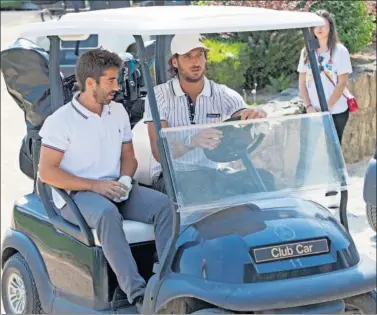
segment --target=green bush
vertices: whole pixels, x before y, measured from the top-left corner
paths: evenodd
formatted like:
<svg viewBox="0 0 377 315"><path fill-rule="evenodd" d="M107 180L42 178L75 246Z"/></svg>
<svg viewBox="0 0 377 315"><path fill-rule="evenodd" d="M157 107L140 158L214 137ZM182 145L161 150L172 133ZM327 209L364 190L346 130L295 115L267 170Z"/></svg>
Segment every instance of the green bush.
<svg viewBox="0 0 377 315"><path fill-rule="evenodd" d="M269 83L271 78L289 77L293 79L297 75L296 71L298 64L301 50L304 44L302 32L295 30L285 30L281 31L268 31L254 32L246 34L242 34L239 36L247 36L249 45L249 63L250 65L246 74L246 79L245 86L249 89L254 89L254 83L258 84L259 88L263 88Z"/></svg>
<svg viewBox="0 0 377 315"><path fill-rule="evenodd" d="M342 43L346 46L350 53L358 52L371 44L375 26L373 22L373 18L369 13L366 1L361 0L359 1L338 1L322 0L320 1L316 1L310 6L309 11L315 11L319 9L325 9L334 15L337 26L338 34Z"/></svg>
<svg viewBox="0 0 377 315"><path fill-rule="evenodd" d="M213 37L202 40L209 49L208 56L208 66L207 77L216 82L227 85L228 87L239 90L244 86L245 79L245 75L249 65L248 47L246 43L231 40L229 41L221 40L216 37Z"/></svg>
<svg viewBox="0 0 377 315"><path fill-rule="evenodd" d="M234 88L243 87L250 90L254 88L254 84L258 83L258 89L268 86L273 88L277 86L284 87L288 84L288 81L297 78L297 68L301 50L304 44L302 31L292 30L280 31L240 33L227 34L231 37L229 44L220 37L211 35L208 44L213 50L210 54L208 76L214 80ZM289 10L305 10L315 11L319 9L325 9L334 14L340 39L351 53L358 52L371 43L374 28L373 17L369 14L366 1L361 0L345 1L317 0L308 0L294 1L193 1L194 5L228 5L226 4L253 6Z"/></svg>
<svg viewBox="0 0 377 315"><path fill-rule="evenodd" d="M23 5L23 1L17 0L1 0L0 3L0 8L3 9L20 9Z"/></svg>
<svg viewBox="0 0 377 315"><path fill-rule="evenodd" d="M208 69L207 76L215 81L226 85L237 90L244 88L250 90L254 89L256 83L259 89L271 84L271 79L286 78L291 81L297 75L296 71L299 60L301 50L304 44L302 32L294 30L279 31L240 33L232 33L225 36L216 34L207 35L204 41L207 46L210 50L208 54Z"/></svg>
<svg viewBox="0 0 377 315"><path fill-rule="evenodd" d="M283 72L279 77L275 78L269 76L269 83L267 86L267 90L270 92L275 93L280 92L290 87L291 83L292 83L291 76L286 76Z"/></svg>

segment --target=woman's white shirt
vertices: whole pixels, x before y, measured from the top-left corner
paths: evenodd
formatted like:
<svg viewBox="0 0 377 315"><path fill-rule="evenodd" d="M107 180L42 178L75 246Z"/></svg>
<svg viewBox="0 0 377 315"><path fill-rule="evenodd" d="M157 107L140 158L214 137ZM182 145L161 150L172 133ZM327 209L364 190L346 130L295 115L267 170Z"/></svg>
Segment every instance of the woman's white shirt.
<svg viewBox="0 0 377 315"><path fill-rule="evenodd" d="M333 81L336 85L338 81L338 76L347 73L352 73L352 67L349 53L346 47L338 42L332 56L334 57L330 58L330 50L324 53L316 53L316 60L319 65L318 57L323 55L323 60L322 64L327 75L332 78ZM305 64L304 57L302 51L297 71L301 73L306 73L306 86L308 90L309 98L312 106L320 109L320 105L317 93L312 71L309 61ZM321 70L321 79L326 99L328 101L332 95L335 89L335 87ZM338 101L334 105L331 110L332 115L345 112L348 107L346 98L342 95ZM343 93L348 96L349 93L346 87Z"/></svg>

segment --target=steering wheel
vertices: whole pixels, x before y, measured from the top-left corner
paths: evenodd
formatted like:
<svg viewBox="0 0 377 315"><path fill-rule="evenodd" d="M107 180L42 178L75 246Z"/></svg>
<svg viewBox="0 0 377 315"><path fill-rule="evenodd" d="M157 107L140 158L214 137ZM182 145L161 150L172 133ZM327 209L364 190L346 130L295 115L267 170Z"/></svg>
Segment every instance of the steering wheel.
<svg viewBox="0 0 377 315"><path fill-rule="evenodd" d="M223 131L223 137L218 147L212 150L208 149L203 150L207 158L215 162L220 163L225 163L235 161L240 159L246 154L250 153L258 147L263 140L266 134L260 133L256 136L252 137L251 133L251 129L254 125L250 123L244 126L238 127L231 125L216 127L214 128ZM239 121L242 120L240 116L236 116L228 119L223 122Z"/></svg>

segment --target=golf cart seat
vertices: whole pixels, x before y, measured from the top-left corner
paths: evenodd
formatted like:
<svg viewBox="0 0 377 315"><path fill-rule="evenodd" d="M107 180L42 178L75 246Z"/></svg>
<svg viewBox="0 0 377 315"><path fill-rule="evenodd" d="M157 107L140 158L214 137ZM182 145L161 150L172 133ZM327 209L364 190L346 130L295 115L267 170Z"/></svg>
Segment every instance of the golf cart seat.
<svg viewBox="0 0 377 315"><path fill-rule="evenodd" d="M134 127L132 130L133 134L133 144L134 148L135 156L138 162L138 167L136 172L133 178L139 183L146 186L151 186L152 183L151 172L153 157L150 145L149 137L148 133L147 124L144 123L144 119L141 119Z"/></svg>
<svg viewBox="0 0 377 315"><path fill-rule="evenodd" d="M148 224L141 222L129 220L123 220L123 227L124 233L129 244L133 244L149 242L155 240L154 229L153 224ZM94 244L101 247L101 243L98 239L96 229L91 229L94 239Z"/></svg>

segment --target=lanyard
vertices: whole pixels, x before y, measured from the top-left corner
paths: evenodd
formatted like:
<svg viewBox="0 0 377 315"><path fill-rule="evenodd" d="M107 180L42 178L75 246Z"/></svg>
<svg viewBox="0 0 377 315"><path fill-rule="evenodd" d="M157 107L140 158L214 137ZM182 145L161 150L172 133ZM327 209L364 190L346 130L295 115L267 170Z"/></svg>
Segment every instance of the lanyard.
<svg viewBox="0 0 377 315"><path fill-rule="evenodd" d="M195 124L194 120L195 114L195 103L194 105L190 97L190 96L187 95L186 97L187 101L189 115L191 124Z"/></svg>

